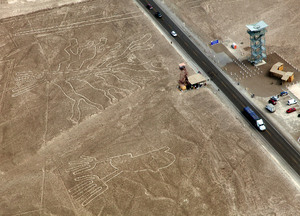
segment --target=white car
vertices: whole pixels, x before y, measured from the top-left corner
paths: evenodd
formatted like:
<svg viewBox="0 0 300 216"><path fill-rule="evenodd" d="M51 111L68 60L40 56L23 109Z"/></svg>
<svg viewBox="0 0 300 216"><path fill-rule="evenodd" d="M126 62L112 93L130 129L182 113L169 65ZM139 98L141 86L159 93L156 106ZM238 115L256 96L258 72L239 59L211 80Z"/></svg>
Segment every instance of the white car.
<svg viewBox="0 0 300 216"><path fill-rule="evenodd" d="M174 37L177 37L177 33L175 31L171 31L171 35Z"/></svg>
<svg viewBox="0 0 300 216"><path fill-rule="evenodd" d="M273 99L275 101L279 101L279 96L272 96L271 99Z"/></svg>
<svg viewBox="0 0 300 216"><path fill-rule="evenodd" d="M293 99L289 99L291 100L288 100L287 105L290 105L297 104L297 100Z"/></svg>
<svg viewBox="0 0 300 216"><path fill-rule="evenodd" d="M266 107L267 110L272 113L276 111L276 109L274 105L272 104L267 104Z"/></svg>

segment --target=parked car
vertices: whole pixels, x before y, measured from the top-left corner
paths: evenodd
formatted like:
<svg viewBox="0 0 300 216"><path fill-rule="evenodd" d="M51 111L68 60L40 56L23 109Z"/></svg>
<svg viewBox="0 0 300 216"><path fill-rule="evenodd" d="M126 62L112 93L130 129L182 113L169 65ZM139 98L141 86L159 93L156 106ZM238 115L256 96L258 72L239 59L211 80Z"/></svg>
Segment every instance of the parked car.
<svg viewBox="0 0 300 216"><path fill-rule="evenodd" d="M272 99L276 101L279 101L279 95L277 96L273 96L269 99Z"/></svg>
<svg viewBox="0 0 300 216"><path fill-rule="evenodd" d="M150 10L154 9L152 8L154 7L150 4L147 4L146 7Z"/></svg>
<svg viewBox="0 0 300 216"><path fill-rule="evenodd" d="M171 35L174 37L177 37L177 33L175 31L171 31Z"/></svg>
<svg viewBox="0 0 300 216"><path fill-rule="evenodd" d="M276 103L278 102L273 99L270 99L268 102L274 105L278 104Z"/></svg>
<svg viewBox="0 0 300 216"><path fill-rule="evenodd" d="M275 106L271 104L267 104L266 107L267 110L272 113L276 111L276 110Z"/></svg>
<svg viewBox="0 0 300 216"><path fill-rule="evenodd" d="M162 18L162 14L160 12L156 12L155 15L157 18Z"/></svg>
<svg viewBox="0 0 300 216"><path fill-rule="evenodd" d="M289 99L291 100L288 100L287 105L290 105L297 104L297 100L293 99Z"/></svg>
<svg viewBox="0 0 300 216"><path fill-rule="evenodd" d="M288 95L288 92L286 91L284 91L280 93L280 96L283 96Z"/></svg>
<svg viewBox="0 0 300 216"><path fill-rule="evenodd" d="M292 108L290 108L285 112L290 113L296 111L296 108L294 107Z"/></svg>

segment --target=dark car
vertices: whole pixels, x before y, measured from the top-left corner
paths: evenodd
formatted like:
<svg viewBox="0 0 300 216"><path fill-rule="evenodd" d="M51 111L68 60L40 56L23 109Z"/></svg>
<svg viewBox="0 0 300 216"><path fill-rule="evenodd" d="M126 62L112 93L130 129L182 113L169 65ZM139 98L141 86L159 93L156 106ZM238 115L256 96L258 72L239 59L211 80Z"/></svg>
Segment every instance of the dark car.
<svg viewBox="0 0 300 216"><path fill-rule="evenodd" d="M273 99L270 99L269 102L270 103L274 105L278 104L276 103L278 102Z"/></svg>
<svg viewBox="0 0 300 216"><path fill-rule="evenodd" d="M150 10L154 9L152 8L154 7L150 4L147 4L146 7Z"/></svg>
<svg viewBox="0 0 300 216"><path fill-rule="evenodd" d="M296 108L290 108L285 112L290 113L296 111Z"/></svg>
<svg viewBox="0 0 300 216"><path fill-rule="evenodd" d="M155 15L157 18L162 18L162 14L160 12L156 12Z"/></svg>

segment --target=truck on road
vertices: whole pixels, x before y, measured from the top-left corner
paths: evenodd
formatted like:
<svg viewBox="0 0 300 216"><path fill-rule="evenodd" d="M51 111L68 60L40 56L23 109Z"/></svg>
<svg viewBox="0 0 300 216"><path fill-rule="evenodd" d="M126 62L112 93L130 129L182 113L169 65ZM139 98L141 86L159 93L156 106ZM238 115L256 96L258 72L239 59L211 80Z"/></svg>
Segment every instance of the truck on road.
<svg viewBox="0 0 300 216"><path fill-rule="evenodd" d="M257 115L251 108L247 106L247 107L244 108L244 113L247 118L261 131L265 131L266 129L266 128L262 119L257 116Z"/></svg>

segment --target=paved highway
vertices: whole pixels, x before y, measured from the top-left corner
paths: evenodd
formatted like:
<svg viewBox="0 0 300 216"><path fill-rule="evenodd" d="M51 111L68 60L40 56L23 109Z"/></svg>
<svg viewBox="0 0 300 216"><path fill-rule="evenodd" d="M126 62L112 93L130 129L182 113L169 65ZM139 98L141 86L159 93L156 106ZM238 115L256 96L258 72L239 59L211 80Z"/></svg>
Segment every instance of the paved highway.
<svg viewBox="0 0 300 216"><path fill-rule="evenodd" d="M151 15L169 34L173 29L178 35L175 39L177 42L187 53L203 70L217 86L228 98L238 109L242 111L244 107L249 106L258 114L264 119L267 130L264 132L259 132L281 156L294 170L300 177L300 154L276 128L269 122L267 120L261 112L250 104L244 96L231 84L219 70L195 45L175 24L158 6L153 0L138 0L139 2L146 11L151 14ZM153 15L158 11L162 14L162 18L158 18ZM153 10L148 10L145 6L149 3L153 6Z"/></svg>

